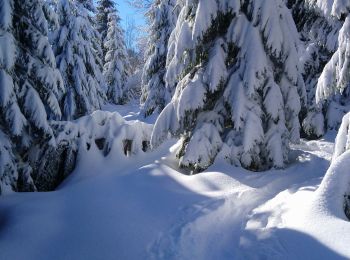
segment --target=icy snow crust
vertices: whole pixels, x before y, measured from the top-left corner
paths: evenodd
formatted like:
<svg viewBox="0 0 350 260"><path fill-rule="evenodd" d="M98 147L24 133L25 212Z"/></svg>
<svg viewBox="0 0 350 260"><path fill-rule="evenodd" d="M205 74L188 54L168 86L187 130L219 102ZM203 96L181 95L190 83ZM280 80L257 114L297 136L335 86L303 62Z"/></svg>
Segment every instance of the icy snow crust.
<svg viewBox="0 0 350 260"><path fill-rule="evenodd" d="M186 175L178 168L174 153L178 145L174 140L168 140L154 151L127 157L112 151L106 158L102 153L83 149L79 155L77 168L56 191L47 193L17 193L0 197L0 245L1 259L189 259L341 259L350 256L350 225L340 213L332 210L322 202L327 194L323 193L323 185L315 192L327 169L332 156L334 135L318 141L304 141L292 147L291 159L294 163L288 169L256 173L247 171L218 160L202 174ZM135 111L130 114L121 111L126 119L137 119L140 115ZM346 153L342 158L350 161L350 154ZM330 171L340 168L336 163ZM119 109L110 105L109 110Z"/></svg>

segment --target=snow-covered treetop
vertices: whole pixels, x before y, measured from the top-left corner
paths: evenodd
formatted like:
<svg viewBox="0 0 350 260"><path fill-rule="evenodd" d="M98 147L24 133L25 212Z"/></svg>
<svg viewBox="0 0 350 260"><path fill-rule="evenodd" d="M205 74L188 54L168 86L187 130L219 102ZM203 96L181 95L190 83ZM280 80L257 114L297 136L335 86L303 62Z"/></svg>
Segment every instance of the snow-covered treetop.
<svg viewBox="0 0 350 260"><path fill-rule="evenodd" d="M311 5L313 5L319 8L319 10L323 12L323 13L326 17L333 16L339 19L342 19L349 13L350 9L350 1L348 0L307 0L307 2Z"/></svg>

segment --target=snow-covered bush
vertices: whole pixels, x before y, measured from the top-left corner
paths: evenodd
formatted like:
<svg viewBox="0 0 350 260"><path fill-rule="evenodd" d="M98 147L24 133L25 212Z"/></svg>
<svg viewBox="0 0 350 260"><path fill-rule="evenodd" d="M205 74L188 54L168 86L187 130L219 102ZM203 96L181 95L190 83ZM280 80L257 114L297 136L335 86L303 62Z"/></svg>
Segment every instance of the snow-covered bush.
<svg viewBox="0 0 350 260"><path fill-rule="evenodd" d="M105 156L109 155L117 158L134 155L146 151L150 148L150 139L153 126L139 121L130 122L126 121L116 112L95 111L90 115L85 116L73 121L52 121L51 125L55 134L55 145L44 144L39 150L37 147L32 148L30 152L31 161L33 161L33 172L32 174L36 189L40 191L46 191L53 190L74 170L79 153L82 152L100 153ZM4 166L10 169L12 166L11 161L6 160L9 164ZM3 183L7 183L9 177L5 175ZM5 157L12 150L5 150ZM7 145L3 148L7 149ZM0 150L1 154L4 151Z"/></svg>
<svg viewBox="0 0 350 260"><path fill-rule="evenodd" d="M48 7L40 0L0 0L0 130L0 194L10 190L35 190L32 175L35 162L31 161L29 155L31 149L39 149L44 144L53 144L54 135L48 119L59 120L62 114L59 103L64 93L61 75L56 68L55 59L50 45L48 41L48 24L46 18L55 18L47 16L54 14L47 11Z"/></svg>
<svg viewBox="0 0 350 260"><path fill-rule="evenodd" d="M71 122L56 122L52 125L58 134L56 139L58 143L69 143L69 145L75 152L83 148L86 152L90 150L95 151L99 150L106 156L110 153L114 156L119 155L123 155L127 156L147 151L150 147L149 143L150 141L153 125L138 121L125 121L121 115L117 112L95 111L91 115L85 116Z"/></svg>
<svg viewBox="0 0 350 260"><path fill-rule="evenodd" d="M100 153L104 156L110 155L117 158L134 155L146 151L150 148L150 139L153 126L139 121L131 122L126 121L116 112L95 111L90 115L85 116L73 121L52 121L51 123L55 136L55 145L45 144L39 149L35 147L30 150L30 158L33 162L33 171L32 176L35 184L35 188L40 191L46 191L53 190L74 170L79 153L82 152Z"/></svg>
<svg viewBox="0 0 350 260"><path fill-rule="evenodd" d="M182 145L179 151L180 165L201 171L211 164L219 152L231 162L237 162L246 168L253 170L262 170L272 167L283 168L288 159L288 146L290 141L298 143L300 127L298 116L302 106L307 102L304 83L298 63L299 51L299 36L289 10L281 0L265 1L186 1L182 8L175 28L169 39L168 66L165 78L168 89L176 87L172 100L161 113L156 123L152 136L152 145L157 146L170 134L182 137ZM183 2L179 1L181 7Z"/></svg>
<svg viewBox="0 0 350 260"><path fill-rule="evenodd" d="M168 50L168 41L171 33L176 24L177 14L177 8L175 8L176 0L155 0L149 11L149 18L151 23L150 30L149 48L146 53L148 58L144 67L142 78L142 93L141 100L143 113L146 117L155 111L160 112L170 100L170 94L166 90L164 78L166 70L166 58Z"/></svg>
<svg viewBox="0 0 350 260"><path fill-rule="evenodd" d="M90 11L92 7L92 1L64 0L59 0L56 9L59 19L59 28L52 34L51 39L58 67L61 72L64 82L66 90L66 94L62 103L63 118L69 120L88 114L100 108L106 99L104 78L102 74L101 59L102 52L99 46L99 34L94 28L90 15Z"/></svg>

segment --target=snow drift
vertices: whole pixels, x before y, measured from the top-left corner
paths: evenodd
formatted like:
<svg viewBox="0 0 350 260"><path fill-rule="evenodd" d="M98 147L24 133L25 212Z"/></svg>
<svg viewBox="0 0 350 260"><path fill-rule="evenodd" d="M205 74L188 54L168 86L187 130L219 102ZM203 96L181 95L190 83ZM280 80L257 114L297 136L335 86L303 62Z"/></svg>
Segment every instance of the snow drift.
<svg viewBox="0 0 350 260"><path fill-rule="evenodd" d="M115 112L96 111L90 115L81 118L74 121L52 121L51 125L55 134L55 138L49 143L39 149L35 147L31 148L30 160L36 162L33 177L36 190L43 191L47 191L55 189L74 169L81 152L94 154L99 153L105 156L110 155L119 158L144 152L149 149L149 142L153 126L139 121L125 121L119 113ZM8 191L12 190L8 185L8 177L4 176L0 176L0 191Z"/></svg>
<svg viewBox="0 0 350 260"><path fill-rule="evenodd" d="M148 150L149 146L149 142L153 126L139 121L126 121L118 112L96 111L90 115L89 115L72 122L57 122L54 127L59 133L57 137L57 143L70 142L72 147L74 147L79 150L82 149L89 151L100 150L105 156L111 152L125 155L126 156Z"/></svg>
<svg viewBox="0 0 350 260"><path fill-rule="evenodd" d="M315 199L313 203L322 213L328 216L332 216L338 218L345 219L350 217L349 199L350 183L349 165L350 161L349 141L350 112L344 116L335 141L335 147L332 162L323 179L315 195Z"/></svg>

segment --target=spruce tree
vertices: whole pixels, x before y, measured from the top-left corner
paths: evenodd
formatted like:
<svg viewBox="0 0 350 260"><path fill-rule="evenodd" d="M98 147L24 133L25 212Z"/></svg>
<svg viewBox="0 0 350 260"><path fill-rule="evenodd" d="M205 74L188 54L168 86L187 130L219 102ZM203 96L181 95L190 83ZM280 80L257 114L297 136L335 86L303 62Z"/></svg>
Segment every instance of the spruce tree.
<svg viewBox="0 0 350 260"><path fill-rule="evenodd" d="M36 179L34 172L37 165L36 154L40 153L41 147L46 144L54 145L54 135L48 120L57 120L61 118L61 113L59 101L64 93L62 79L59 72L56 68L55 59L50 45L48 41L48 26L46 16L51 14L41 0L0 0L0 7L0 102L0 194L10 190L34 190Z"/></svg>
<svg viewBox="0 0 350 260"><path fill-rule="evenodd" d="M104 47L106 51L105 62L103 73L105 77L107 85L108 85L107 96L110 101L116 104L124 104L129 99L129 95L126 83L130 72L130 66L126 49L124 38L124 33L121 27L120 22L120 18L116 9L110 10L108 17L108 29L106 37L104 41Z"/></svg>
<svg viewBox="0 0 350 260"><path fill-rule="evenodd" d="M151 141L154 147L160 144L170 133L175 136L181 136L181 147L177 154L180 159L180 166L187 167L199 172L211 165L219 153L231 162L252 170L262 170L273 167L282 168L288 160L288 150L289 142L298 142L300 129L299 112L306 103L306 96L304 83L298 63L300 41L297 30L289 10L283 0L262 1L258 0L238 1L187 1L180 12L174 33L169 42L168 65L166 76L166 83L168 87L176 86L175 92L170 103L164 108L156 122Z"/></svg>
<svg viewBox="0 0 350 260"><path fill-rule="evenodd" d="M349 22L345 18L349 11L349 3L341 1L330 1L322 2L309 0L308 8L318 15L324 26L319 26L317 33L317 38L311 39L311 43L314 49L313 53L307 61L306 66L305 74L312 75L308 77L317 77L313 84L313 95L309 99L311 108L306 117L303 123L304 130L308 136L315 137L321 137L328 129L338 129L343 115L349 111L350 105L348 96L349 96L349 61L348 49L349 41ZM317 74L307 69L316 63L319 67ZM317 63L312 57L317 56L322 58L322 62ZM323 46L322 47L322 43L327 43Z"/></svg>
<svg viewBox="0 0 350 260"><path fill-rule="evenodd" d="M106 99L104 79L102 73L101 51L97 48L100 44L99 34L94 28L90 13L93 9L92 1L74 0L60 0L57 5L56 9L59 19L59 27L53 34L51 38L58 68L61 72L67 92L63 101L63 115L64 119L71 120L90 113L100 108Z"/></svg>
<svg viewBox="0 0 350 260"><path fill-rule="evenodd" d="M168 42L170 35L176 24L177 14L175 6L176 2L175 0L155 0L148 13L148 16L151 24L149 32L150 32L149 48L146 54L148 58L144 67L142 78L142 93L141 100L143 113L146 117L156 111L160 112L171 99L171 94L167 92L164 78L166 71L166 58L168 50Z"/></svg>
<svg viewBox="0 0 350 260"><path fill-rule="evenodd" d="M96 25L97 29L101 36L101 40L103 44L104 43L107 36L109 17L108 19L109 14L115 12L115 10L116 10L114 1L110 0L98 0L97 3ZM107 50L102 45L103 53L103 57L105 57Z"/></svg>
<svg viewBox="0 0 350 260"><path fill-rule="evenodd" d="M319 125L323 125L323 119L316 112L315 104L317 81L324 67L336 50L337 46L337 37L341 24L334 20L332 21L328 20L310 1L300 0L288 0L288 6L290 7L302 41L305 47L300 59L301 63L303 66L303 74L307 95L308 111L302 111L300 119L304 120L305 116L309 117L303 123L304 132L308 138L314 138L323 134L320 132L320 128L311 129L309 124L313 121Z"/></svg>

